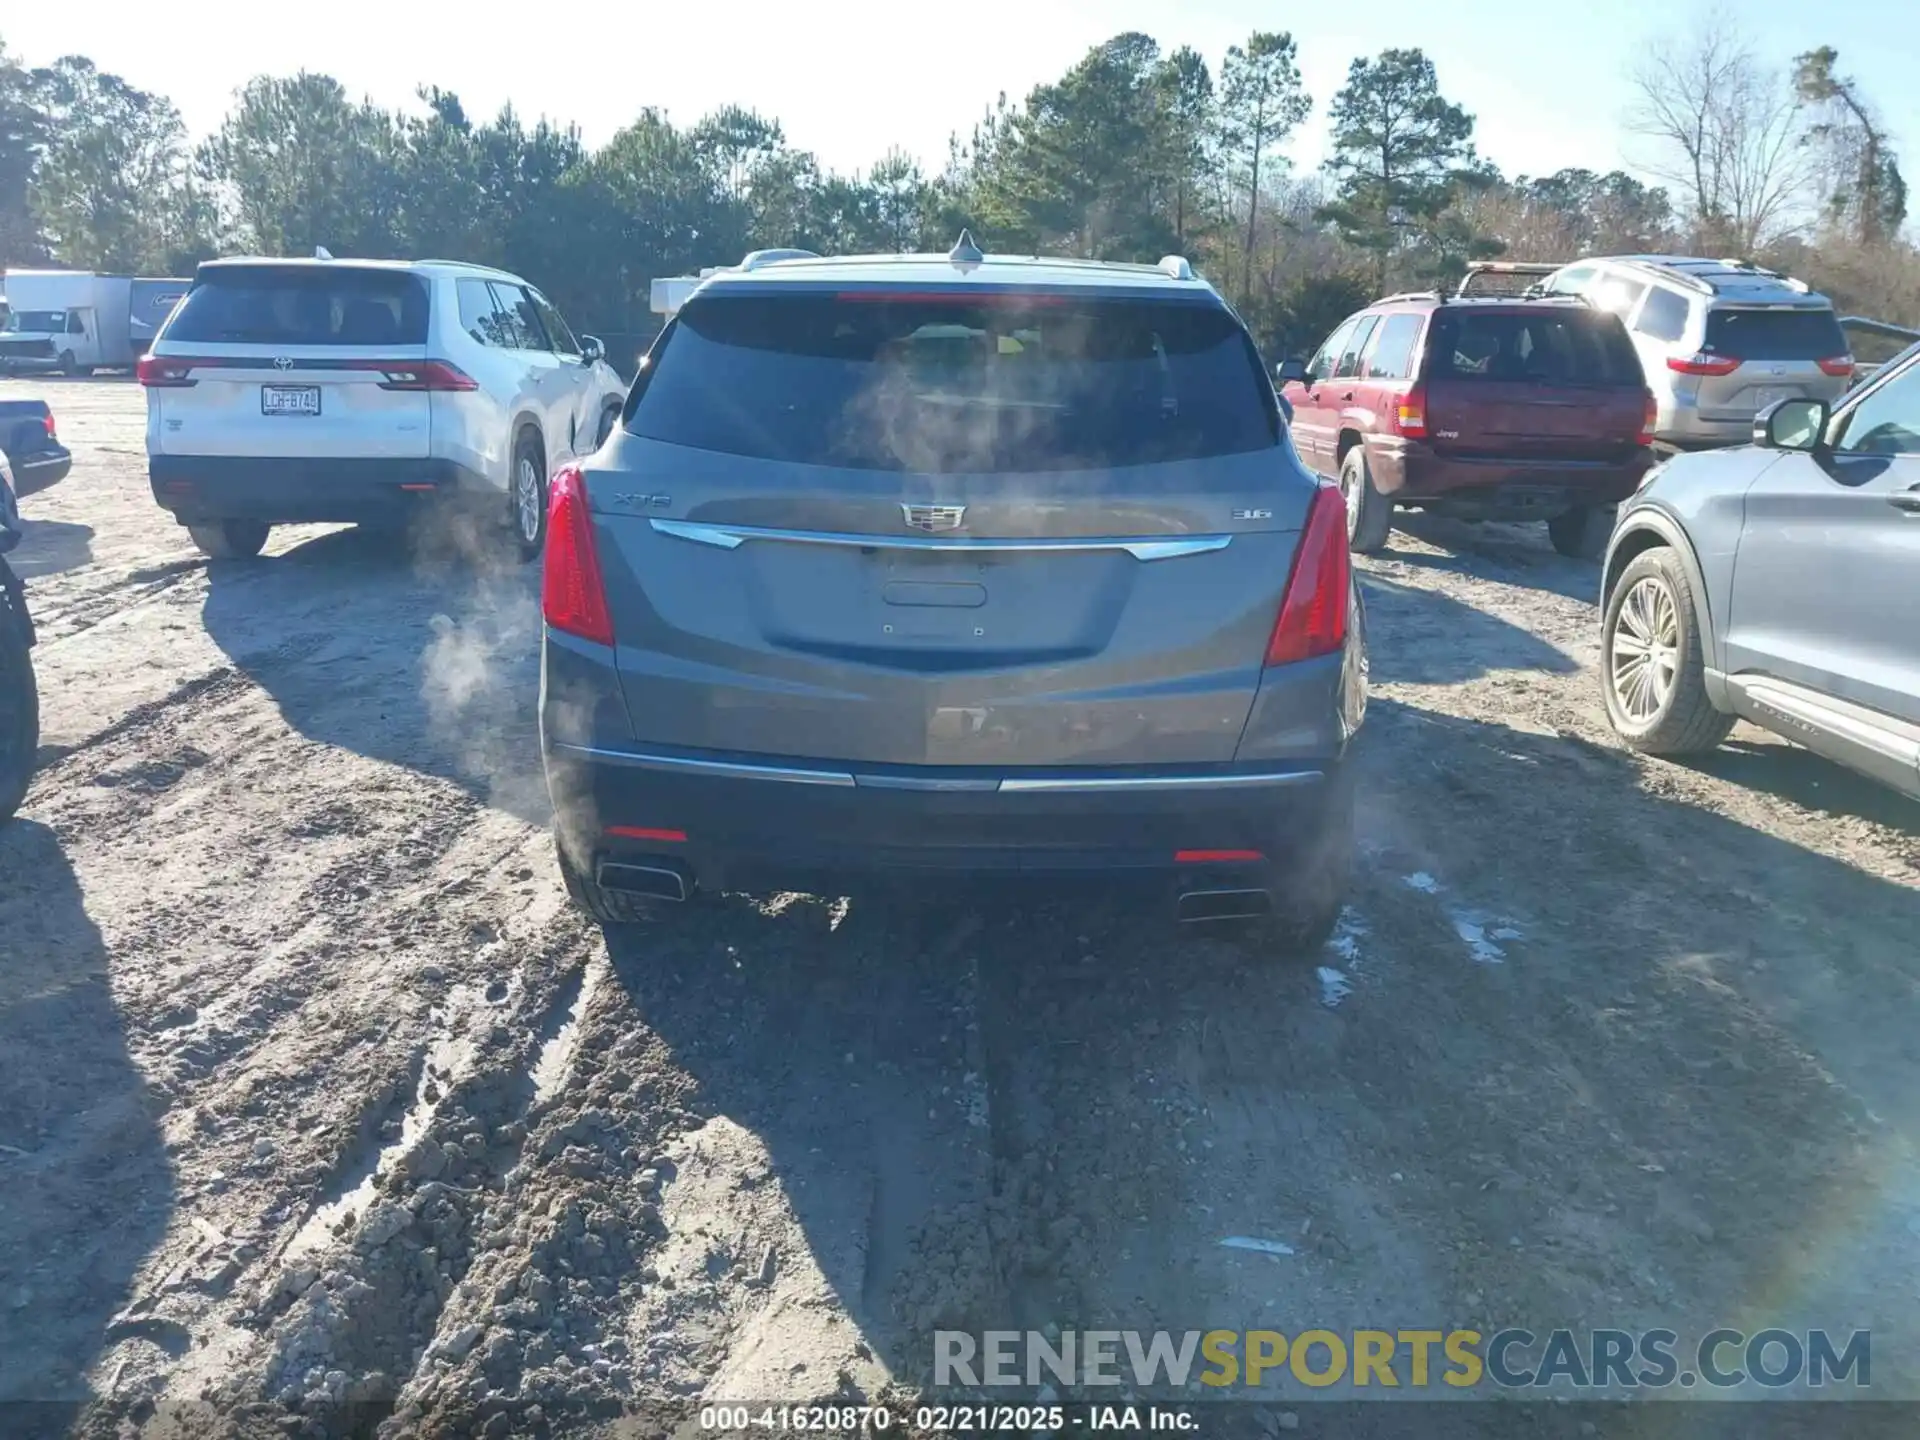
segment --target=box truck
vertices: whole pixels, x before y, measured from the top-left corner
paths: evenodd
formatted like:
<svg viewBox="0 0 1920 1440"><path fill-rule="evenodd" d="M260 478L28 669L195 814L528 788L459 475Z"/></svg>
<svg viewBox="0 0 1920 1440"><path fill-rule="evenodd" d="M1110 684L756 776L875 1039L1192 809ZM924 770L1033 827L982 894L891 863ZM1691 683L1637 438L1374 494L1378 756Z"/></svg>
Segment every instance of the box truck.
<svg viewBox="0 0 1920 1440"><path fill-rule="evenodd" d="M131 287L129 331L131 347L136 358L148 352L158 330L192 286L192 279L139 277L132 281Z"/></svg>
<svg viewBox="0 0 1920 1440"><path fill-rule="evenodd" d="M0 336L0 367L10 371L57 370L70 375L88 374L97 369L130 369L136 361L130 335L131 277L69 271L8 269L3 278L9 313Z"/></svg>

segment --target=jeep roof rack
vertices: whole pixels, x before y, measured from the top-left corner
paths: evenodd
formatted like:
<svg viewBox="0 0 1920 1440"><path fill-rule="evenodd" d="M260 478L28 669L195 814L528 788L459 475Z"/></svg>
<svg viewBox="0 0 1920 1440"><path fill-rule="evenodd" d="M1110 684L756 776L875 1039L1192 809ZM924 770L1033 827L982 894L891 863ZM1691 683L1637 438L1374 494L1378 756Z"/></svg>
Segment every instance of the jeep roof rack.
<svg viewBox="0 0 1920 1440"><path fill-rule="evenodd" d="M1459 297L1470 297L1472 284L1478 277L1491 275L1548 276L1565 267L1560 262L1476 261L1467 263L1466 271L1454 293Z"/></svg>

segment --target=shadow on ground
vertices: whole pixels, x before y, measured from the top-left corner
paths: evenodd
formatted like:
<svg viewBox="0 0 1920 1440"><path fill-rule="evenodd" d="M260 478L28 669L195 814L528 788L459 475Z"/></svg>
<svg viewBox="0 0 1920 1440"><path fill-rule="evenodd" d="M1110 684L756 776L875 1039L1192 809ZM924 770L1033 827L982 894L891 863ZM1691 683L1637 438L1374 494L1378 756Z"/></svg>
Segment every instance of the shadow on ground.
<svg viewBox="0 0 1920 1440"><path fill-rule="evenodd" d="M1868 821L1920 840L1920 802L1811 752L1782 740L1770 738L1757 741L1733 739L1707 754L1686 759L1683 763L1698 771L1751 790L1767 793L1817 812Z"/></svg>
<svg viewBox="0 0 1920 1440"><path fill-rule="evenodd" d="M86 566L92 561L93 528L83 524L23 518L21 529L23 537L21 544L9 557L9 563L23 579L31 580L49 577Z"/></svg>
<svg viewBox="0 0 1920 1440"><path fill-rule="evenodd" d="M1599 562L1565 558L1553 549L1544 524L1478 523L1410 511L1396 516L1395 530L1446 553L1437 555L1402 544L1391 546L1387 556L1404 564L1462 574L1548 591L1589 605L1595 604L1599 585Z"/></svg>
<svg viewBox="0 0 1920 1440"><path fill-rule="evenodd" d="M1458 684L1501 671L1540 671L1566 675L1580 668L1573 658L1529 631L1497 616L1434 591L1402 584L1370 571L1360 577L1367 619L1371 679L1377 683Z"/></svg>
<svg viewBox="0 0 1920 1440"><path fill-rule="evenodd" d="M699 1087L697 1104L758 1134L832 1285L867 1335L913 1374L931 1360L930 1327L1300 1328L1409 1325L1671 1325L1689 1343L1714 1324L1874 1327L1876 1389L1913 1397L1920 1298L1886 1278L1903 1271L1920 1207L1912 1150L1919 1104L1920 895L1701 809L1647 794L1629 757L1378 700L1363 768L1363 863L1341 945L1309 960L1268 953L1260 943L1180 931L1120 896L1053 901L782 901L771 915L739 898L607 935L617 977ZM1273 1239L1293 1252L1278 1260L1221 1246L1233 1234ZM1466 926L1503 929L1497 958L1476 957ZM1333 1004L1319 966L1337 966L1348 991ZM970 1266L953 1236L971 1231L985 1258Z"/></svg>
<svg viewBox="0 0 1920 1440"><path fill-rule="evenodd" d="M538 747L538 568L505 562L497 549L475 559L458 549L393 532L342 528L257 560L212 562L202 618L208 633L239 669L272 695L290 725L313 740L453 781L484 802L543 825L549 815Z"/></svg>
<svg viewBox="0 0 1920 1440"><path fill-rule="evenodd" d="M114 1325L136 1271L163 1234L175 1200L171 1170L155 1120L156 1104L132 1061L110 980L110 960L55 832L29 819L0 827L0 929L6 960L0 967L0 1194L0 1412L8 1435L62 1435L88 1393L84 1375L108 1342L125 1337L165 1345L172 1335L150 1334L136 1322Z"/></svg>

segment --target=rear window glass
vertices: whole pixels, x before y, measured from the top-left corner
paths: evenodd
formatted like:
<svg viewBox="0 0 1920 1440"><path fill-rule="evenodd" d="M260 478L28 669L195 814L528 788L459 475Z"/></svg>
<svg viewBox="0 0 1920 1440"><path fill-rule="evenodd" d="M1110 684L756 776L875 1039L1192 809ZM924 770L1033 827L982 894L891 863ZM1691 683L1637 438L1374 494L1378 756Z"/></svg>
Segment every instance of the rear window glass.
<svg viewBox="0 0 1920 1440"><path fill-rule="evenodd" d="M1744 359L1812 360L1849 354L1847 342L1832 311L1824 309L1788 310L1713 309L1708 312L1703 349L1710 353Z"/></svg>
<svg viewBox="0 0 1920 1440"><path fill-rule="evenodd" d="M1685 332L1690 314L1689 303L1684 297L1660 287L1654 287L1636 322L1636 329L1653 338L1663 341L1678 341Z"/></svg>
<svg viewBox="0 0 1920 1440"><path fill-rule="evenodd" d="M1608 314L1573 309L1535 312L1473 313L1444 308L1436 315L1430 375L1435 378L1553 384L1642 385L1645 379L1638 359L1618 319Z"/></svg>
<svg viewBox="0 0 1920 1440"><path fill-rule="evenodd" d="M344 267L223 267L200 277L172 317L166 332L166 340L209 343L304 345L424 345L428 335L428 291L423 279L409 274Z"/></svg>
<svg viewBox="0 0 1920 1440"><path fill-rule="evenodd" d="M1280 435L1273 393L1250 341L1229 313L1211 306L1056 296L892 296L868 294L707 297L687 305L659 347L627 420L631 432L668 443L787 462L930 473L1049 471L1190 460L1272 447Z"/></svg>
<svg viewBox="0 0 1920 1440"><path fill-rule="evenodd" d="M1414 349L1421 329L1421 317L1414 314L1397 314L1389 317L1381 325L1366 365L1366 377L1372 379L1400 379L1409 376Z"/></svg>

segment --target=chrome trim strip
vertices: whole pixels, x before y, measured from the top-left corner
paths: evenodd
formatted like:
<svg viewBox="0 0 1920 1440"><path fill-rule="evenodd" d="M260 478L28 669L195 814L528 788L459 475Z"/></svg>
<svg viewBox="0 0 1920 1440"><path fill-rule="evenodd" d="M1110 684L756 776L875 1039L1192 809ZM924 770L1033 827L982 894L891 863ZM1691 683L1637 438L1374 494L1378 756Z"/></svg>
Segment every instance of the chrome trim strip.
<svg viewBox="0 0 1920 1440"><path fill-rule="evenodd" d="M632 767L722 778L752 779L851 788L856 782L852 773L636 753L554 743L552 749L569 757Z"/></svg>
<svg viewBox="0 0 1920 1440"><path fill-rule="evenodd" d="M861 788L928 793L992 793L1003 787L1000 777L991 775L977 779L962 777L922 777L856 773L855 784Z"/></svg>
<svg viewBox="0 0 1920 1440"><path fill-rule="evenodd" d="M859 548L902 549L943 552L1125 551L1138 560L1149 561L1208 553L1225 549L1234 538L1230 535L1208 535L1166 539L1095 537L980 538L919 536L891 536L710 524L652 517L649 524L658 533L724 549L732 550L749 540L765 540Z"/></svg>
<svg viewBox="0 0 1920 1440"><path fill-rule="evenodd" d="M1083 793L1136 790L1179 789L1222 789L1290 786L1318 782L1323 778L1322 771L1312 770L1275 773L1135 776L1037 777L1017 777L1002 779L1001 792Z"/></svg>
<svg viewBox="0 0 1920 1440"><path fill-rule="evenodd" d="M1143 776L1105 775L1030 777L955 777L867 774L786 766L754 764L601 749L553 742L550 750L568 758L716 778L751 779L790 783L920 792L1085 793L1193 789L1229 789L1291 786L1317 783L1325 777L1317 770L1278 772Z"/></svg>

